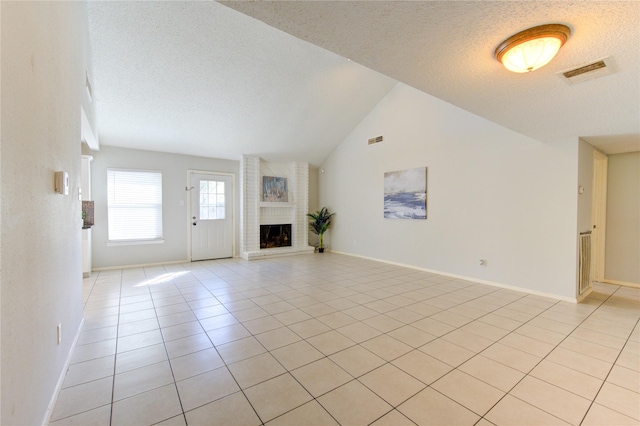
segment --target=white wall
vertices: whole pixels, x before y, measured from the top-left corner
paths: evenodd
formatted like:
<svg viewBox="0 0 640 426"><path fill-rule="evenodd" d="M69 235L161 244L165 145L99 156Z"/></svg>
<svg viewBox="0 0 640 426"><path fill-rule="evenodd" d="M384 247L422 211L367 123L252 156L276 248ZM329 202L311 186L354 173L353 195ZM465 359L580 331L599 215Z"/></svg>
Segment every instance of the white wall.
<svg viewBox="0 0 640 426"><path fill-rule="evenodd" d="M607 198L606 250L605 267L605 280L640 285L640 152L636 152L609 156L608 167Z"/></svg>
<svg viewBox="0 0 640 426"><path fill-rule="evenodd" d="M188 170L193 170L232 173L236 176L234 194L236 209L236 246L233 253L238 256L238 237L239 217L238 198L239 182L238 178L239 162L235 161L122 148L101 145L100 151L92 153L94 157L91 170L92 180L92 194L95 204L95 224L92 228L92 252L94 269L177 261L188 261L188 235L190 231L188 216L188 206L186 186L190 186L188 179ZM107 247L108 234L107 217L107 168L117 168L151 170L160 170L163 175L163 230L164 244L155 244Z"/></svg>
<svg viewBox="0 0 640 426"><path fill-rule="evenodd" d="M593 146L580 139L579 144L578 171L578 185L584 187L584 192L578 195L578 222L577 231L578 233L592 230L593 221L592 216L593 188L593 175L594 151L597 151Z"/></svg>
<svg viewBox="0 0 640 426"><path fill-rule="evenodd" d="M399 83L338 147L321 167L326 171L320 175L320 203L336 213L334 226L327 238L332 250L398 263L571 299L576 297L576 257L578 141L539 142L509 130L405 85ZM383 219L383 172L428 166L428 217L427 221ZM366 139L384 134L384 143L368 146ZM487 267L478 265L481 258L487 260Z"/></svg>
<svg viewBox="0 0 640 426"><path fill-rule="evenodd" d="M91 107L83 89L89 54L85 5L80 2L1 2L2 76L1 112L2 120L1 138L2 154L1 180L2 206L1 248L2 294L1 316L2 320L1 349L2 354L1 423L7 425L37 425L46 421L47 411L82 319L81 218L81 207L77 195L80 182L80 104ZM65 196L54 193L54 173L57 169L69 172L71 193ZM62 323L62 343L57 345L56 325Z"/></svg>

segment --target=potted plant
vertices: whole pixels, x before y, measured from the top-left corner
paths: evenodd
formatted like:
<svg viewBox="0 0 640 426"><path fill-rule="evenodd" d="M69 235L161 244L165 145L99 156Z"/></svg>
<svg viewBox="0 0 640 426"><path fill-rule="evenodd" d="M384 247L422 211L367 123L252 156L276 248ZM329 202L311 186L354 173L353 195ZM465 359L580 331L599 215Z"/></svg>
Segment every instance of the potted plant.
<svg viewBox="0 0 640 426"><path fill-rule="evenodd" d="M326 207L323 207L322 209L313 213L308 213L307 216L311 219L309 223L309 227L311 231L319 236L319 244L318 249L320 253L324 252L323 238L323 234L328 230L331 225L331 221L335 213L330 213Z"/></svg>

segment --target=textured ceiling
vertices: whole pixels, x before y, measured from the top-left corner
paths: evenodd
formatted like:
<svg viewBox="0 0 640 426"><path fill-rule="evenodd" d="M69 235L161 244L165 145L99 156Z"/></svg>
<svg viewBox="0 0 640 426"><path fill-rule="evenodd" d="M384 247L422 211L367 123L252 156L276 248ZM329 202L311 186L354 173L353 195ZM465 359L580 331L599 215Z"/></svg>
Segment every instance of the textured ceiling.
<svg viewBox="0 0 640 426"><path fill-rule="evenodd" d="M551 141L580 137L610 153L640 150L640 1L426 1L406 2L346 1L326 2L305 1L279 2L222 2L229 6L300 38L349 58L370 68L518 132L542 141ZM547 66L529 74L517 74L506 71L493 57L494 48L509 35L533 26L554 22L566 24L572 29L573 34L556 58ZM609 56L618 70L615 74L576 84L567 84L556 73Z"/></svg>
<svg viewBox="0 0 640 426"><path fill-rule="evenodd" d="M101 144L237 160L243 154L260 156L271 161L301 161L319 165L388 92L396 81L214 2L91 2L87 4L93 67L93 86L96 97L98 129Z"/></svg>
<svg viewBox="0 0 640 426"><path fill-rule="evenodd" d="M230 2L223 5L213 2L87 2L100 142L104 144L238 160L241 154L258 155L272 161L304 161L319 165L399 80L405 83L504 126L544 142L580 137L610 153L640 150L640 2L580 1L538 2L475 1L361 2ZM511 74L491 57L497 43L521 29L548 22L567 23L573 30L573 35L550 65L529 74ZM560 80L556 72L610 55L618 70L615 74L572 85Z"/></svg>

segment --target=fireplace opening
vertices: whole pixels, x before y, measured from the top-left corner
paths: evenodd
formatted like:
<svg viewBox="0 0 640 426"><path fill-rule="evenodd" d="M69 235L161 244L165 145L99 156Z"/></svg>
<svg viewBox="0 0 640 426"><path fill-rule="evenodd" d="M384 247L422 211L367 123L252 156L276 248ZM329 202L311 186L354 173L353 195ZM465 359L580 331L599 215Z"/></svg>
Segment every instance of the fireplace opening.
<svg viewBox="0 0 640 426"><path fill-rule="evenodd" d="M278 224L276 225L260 225L260 249L274 248L279 247L287 247L292 246L291 237L291 224Z"/></svg>

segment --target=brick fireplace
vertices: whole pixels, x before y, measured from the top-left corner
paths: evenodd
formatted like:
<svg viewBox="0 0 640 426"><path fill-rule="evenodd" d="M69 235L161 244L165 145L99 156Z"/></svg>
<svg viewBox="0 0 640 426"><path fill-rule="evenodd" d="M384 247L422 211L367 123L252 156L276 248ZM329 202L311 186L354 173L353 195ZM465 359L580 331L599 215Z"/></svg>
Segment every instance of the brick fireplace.
<svg viewBox="0 0 640 426"><path fill-rule="evenodd" d="M278 248L285 247L289 247L292 245L291 232L291 224L276 224L274 225L260 225L260 249Z"/></svg>
<svg viewBox="0 0 640 426"><path fill-rule="evenodd" d="M259 258L309 253L313 253L314 247L308 245L308 223L306 215L308 211L308 205L309 167L308 163L275 163L267 162L258 157L250 156L243 156L241 163L240 184L240 251L241 257L249 260ZM263 193L263 176L286 178L287 186L285 201L265 201ZM277 241L281 243L287 240L289 245L271 243L265 244L260 240L267 228L277 236ZM273 228L287 225L286 229Z"/></svg>

